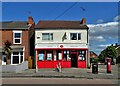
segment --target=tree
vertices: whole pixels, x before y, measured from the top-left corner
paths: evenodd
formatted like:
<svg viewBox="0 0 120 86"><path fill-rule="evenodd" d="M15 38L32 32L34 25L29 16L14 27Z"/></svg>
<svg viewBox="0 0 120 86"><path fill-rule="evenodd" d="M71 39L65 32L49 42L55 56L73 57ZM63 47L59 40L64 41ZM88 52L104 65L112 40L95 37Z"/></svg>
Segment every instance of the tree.
<svg viewBox="0 0 120 86"><path fill-rule="evenodd" d="M114 46L108 46L106 49L106 56L112 58L116 58L117 56L117 51Z"/></svg>
<svg viewBox="0 0 120 86"><path fill-rule="evenodd" d="M99 56L99 60L104 61L105 61L105 58L111 58L113 63L113 59L116 58L117 58L117 51L114 46L109 46L101 52Z"/></svg>
<svg viewBox="0 0 120 86"><path fill-rule="evenodd" d="M105 60L106 55L105 52L105 48L100 54L98 57L100 62L104 62Z"/></svg>
<svg viewBox="0 0 120 86"><path fill-rule="evenodd" d="M7 40L4 44L4 51L6 55L6 64L9 64L10 62L11 52L12 50L10 46L11 46L11 43Z"/></svg>

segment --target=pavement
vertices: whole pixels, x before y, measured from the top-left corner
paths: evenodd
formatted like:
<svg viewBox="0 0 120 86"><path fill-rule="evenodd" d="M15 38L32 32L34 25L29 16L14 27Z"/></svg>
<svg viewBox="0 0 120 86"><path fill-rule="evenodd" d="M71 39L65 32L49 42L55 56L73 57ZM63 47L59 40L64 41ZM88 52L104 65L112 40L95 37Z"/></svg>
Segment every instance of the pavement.
<svg viewBox="0 0 120 86"><path fill-rule="evenodd" d="M118 65L112 65L112 69L111 73L107 73L106 70L106 65L98 65L98 74L93 74L92 72L92 68L88 69L76 68L62 68L62 72L59 72L54 69L56 68L46 68L38 69L38 72L35 72L35 69L30 69L22 71L15 73L11 72L13 73L7 72L3 72L2 75L3 78L7 78L18 77L34 77L49 78L79 78L94 79L116 79L120 78L118 76L120 73L120 71L118 71L119 67L118 69Z"/></svg>

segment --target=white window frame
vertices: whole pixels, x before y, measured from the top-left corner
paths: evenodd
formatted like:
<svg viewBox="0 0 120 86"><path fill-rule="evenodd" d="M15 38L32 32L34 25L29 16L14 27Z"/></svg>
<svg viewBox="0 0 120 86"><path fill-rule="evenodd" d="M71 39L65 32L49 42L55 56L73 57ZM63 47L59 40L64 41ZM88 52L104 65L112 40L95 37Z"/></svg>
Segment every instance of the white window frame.
<svg viewBox="0 0 120 86"><path fill-rule="evenodd" d="M46 32L47 33L42 33L42 41L53 41L53 33L48 33ZM49 34L50 37L50 34L52 34L52 40L51 38L48 40L43 40L43 34Z"/></svg>
<svg viewBox="0 0 120 86"><path fill-rule="evenodd" d="M22 31L13 31L13 44L22 44ZM21 37L19 38L15 38L15 33L20 33L21 35ZM20 39L20 43L15 43L15 39Z"/></svg>
<svg viewBox="0 0 120 86"><path fill-rule="evenodd" d="M80 34L80 41L81 39L81 33L72 32L72 33L76 33L77 35L77 39L75 40L78 40L78 34ZM72 40L71 37L71 32L69 38L70 36L70 40Z"/></svg>
<svg viewBox="0 0 120 86"><path fill-rule="evenodd" d="M13 55L13 52L11 55L11 65L16 65L20 64L24 62L24 51L20 51L19 50L18 55ZM17 64L13 64L13 56L18 56L19 58L19 63ZM21 63L21 56L23 56L23 61ZM23 52L23 55L20 55L20 52Z"/></svg>

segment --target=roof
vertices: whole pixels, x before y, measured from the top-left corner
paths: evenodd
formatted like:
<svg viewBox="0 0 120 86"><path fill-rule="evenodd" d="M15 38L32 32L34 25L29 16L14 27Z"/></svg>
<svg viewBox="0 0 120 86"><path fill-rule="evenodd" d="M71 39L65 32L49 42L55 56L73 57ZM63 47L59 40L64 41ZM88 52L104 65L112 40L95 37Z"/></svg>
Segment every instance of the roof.
<svg viewBox="0 0 120 86"><path fill-rule="evenodd" d="M69 21L55 20L41 20L43 21L39 21L38 23L35 27L35 29L88 29L87 25L83 24L80 24L80 21Z"/></svg>
<svg viewBox="0 0 120 86"><path fill-rule="evenodd" d="M24 29L28 28L28 24L27 26L28 22L26 21L9 21L5 22L0 22L0 26L3 26L2 27L2 29ZM1 24L2 24L3 25L1 25Z"/></svg>
<svg viewBox="0 0 120 86"><path fill-rule="evenodd" d="M93 55L97 57L98 56L95 52L91 51L90 52L90 56L92 59Z"/></svg>

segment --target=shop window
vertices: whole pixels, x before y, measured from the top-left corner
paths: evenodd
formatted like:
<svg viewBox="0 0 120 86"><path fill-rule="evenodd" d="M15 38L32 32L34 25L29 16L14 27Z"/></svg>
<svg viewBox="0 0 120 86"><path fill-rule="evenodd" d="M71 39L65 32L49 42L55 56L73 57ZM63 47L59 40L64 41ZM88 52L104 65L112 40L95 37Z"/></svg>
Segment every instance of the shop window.
<svg viewBox="0 0 120 86"><path fill-rule="evenodd" d="M11 57L12 61L12 64L19 64L23 62L23 57L24 59L23 52L13 52L12 59Z"/></svg>
<svg viewBox="0 0 120 86"><path fill-rule="evenodd" d="M52 60L53 55L53 51L51 50L47 50L46 53L46 60Z"/></svg>
<svg viewBox="0 0 120 86"><path fill-rule="evenodd" d="M53 58L54 56L53 60L56 61L57 59L57 53L54 49L53 53L54 51L54 55Z"/></svg>
<svg viewBox="0 0 120 86"><path fill-rule="evenodd" d="M53 33L42 33L42 40L53 40Z"/></svg>
<svg viewBox="0 0 120 86"><path fill-rule="evenodd" d="M70 51L66 50L64 52L64 60L66 61L70 60L69 54L70 56Z"/></svg>
<svg viewBox="0 0 120 86"><path fill-rule="evenodd" d="M56 54L57 57L56 60L62 60L62 53L59 49L57 52L57 56Z"/></svg>
<svg viewBox="0 0 120 86"><path fill-rule="evenodd" d="M86 60L86 52L82 50L80 52L79 50L78 59L79 60L83 61Z"/></svg>
<svg viewBox="0 0 120 86"><path fill-rule="evenodd" d="M45 55L45 51L39 51L38 55L38 59L39 61L42 60L40 61L44 60Z"/></svg>
<svg viewBox="0 0 120 86"><path fill-rule="evenodd" d="M73 40L81 40L81 33L70 33L70 39Z"/></svg>

